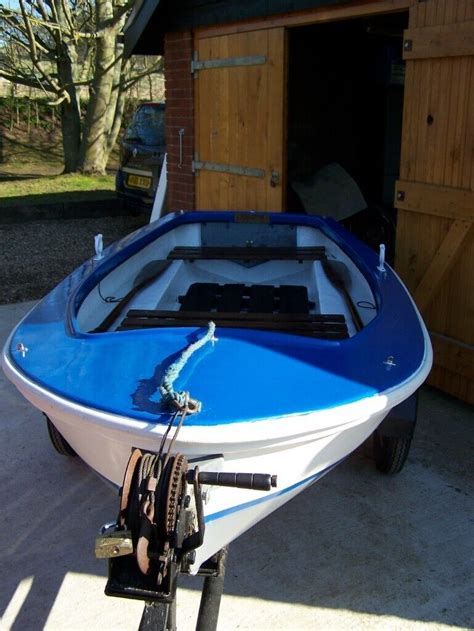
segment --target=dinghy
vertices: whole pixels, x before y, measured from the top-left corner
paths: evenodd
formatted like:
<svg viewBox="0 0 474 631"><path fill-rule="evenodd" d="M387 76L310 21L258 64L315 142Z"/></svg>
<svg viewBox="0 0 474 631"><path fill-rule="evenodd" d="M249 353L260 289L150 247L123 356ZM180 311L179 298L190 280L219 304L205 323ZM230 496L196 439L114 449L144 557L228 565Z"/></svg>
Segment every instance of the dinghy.
<svg viewBox="0 0 474 631"><path fill-rule="evenodd" d="M127 464L120 515L114 531L132 532L108 556L135 553L140 541L129 510L133 494L151 499L161 488L157 511L164 511L167 522L161 531L161 560L174 549L195 550L186 557L191 574L221 548L328 472L372 434L390 410L412 395L426 379L432 363L430 340L416 307L397 275L383 260L334 221L320 217L262 213L188 212L165 216L97 254L67 278L26 316L10 336L3 354L3 369L22 394L48 417L56 446L76 453L99 474L117 486L122 485ZM184 530L179 518L189 506L193 516ZM152 561L139 562L143 575L149 574ZM159 584L168 570L162 565L153 584Z"/></svg>

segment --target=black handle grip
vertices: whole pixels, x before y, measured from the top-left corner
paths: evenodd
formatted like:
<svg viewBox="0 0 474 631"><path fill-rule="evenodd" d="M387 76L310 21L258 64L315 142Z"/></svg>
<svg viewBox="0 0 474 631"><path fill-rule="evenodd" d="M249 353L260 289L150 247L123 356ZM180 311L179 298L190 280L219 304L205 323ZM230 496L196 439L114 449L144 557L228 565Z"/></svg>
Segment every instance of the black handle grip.
<svg viewBox="0 0 474 631"><path fill-rule="evenodd" d="M198 482L201 484L230 487L253 490L268 491L277 486L277 476L275 475L256 473L247 473L213 472L199 471L198 476ZM188 472L194 474L194 471Z"/></svg>

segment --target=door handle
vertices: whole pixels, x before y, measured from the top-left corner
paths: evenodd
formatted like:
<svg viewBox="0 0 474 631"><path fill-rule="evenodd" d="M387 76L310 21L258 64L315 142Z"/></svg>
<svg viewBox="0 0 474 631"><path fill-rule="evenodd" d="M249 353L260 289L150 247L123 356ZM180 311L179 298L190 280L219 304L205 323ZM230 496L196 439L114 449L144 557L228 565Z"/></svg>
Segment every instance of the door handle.
<svg viewBox="0 0 474 631"><path fill-rule="evenodd" d="M280 175L278 171L272 171L271 174L270 182L270 186L274 188L280 183Z"/></svg>

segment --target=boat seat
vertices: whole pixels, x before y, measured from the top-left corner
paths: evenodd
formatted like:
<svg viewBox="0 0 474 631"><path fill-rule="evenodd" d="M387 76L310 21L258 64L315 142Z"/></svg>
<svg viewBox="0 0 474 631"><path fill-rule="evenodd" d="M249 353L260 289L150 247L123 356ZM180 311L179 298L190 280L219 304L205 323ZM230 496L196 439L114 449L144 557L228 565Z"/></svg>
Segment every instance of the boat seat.
<svg viewBox="0 0 474 631"><path fill-rule="evenodd" d="M117 331L153 328L174 327L206 327L211 319L219 327L245 328L276 331L297 334L312 337L337 340L348 338L347 326L343 315L335 314L282 314L217 312L181 311L137 310L131 309Z"/></svg>
<svg viewBox="0 0 474 631"><path fill-rule="evenodd" d="M198 247L178 246L170 251L167 258L170 260L234 260L246 261L287 260L295 260L299 261L308 260L321 260L326 258L325 250L325 246L288 248L278 247L256 247L252 246L240 247Z"/></svg>
<svg viewBox="0 0 474 631"><path fill-rule="evenodd" d="M194 283L189 288L185 296L180 297L181 307L179 311L133 309L129 311L117 331L147 328L206 326L211 318L220 327L248 328L278 331L328 339L343 339L349 337L345 317L340 314L311 314L309 309L315 306L308 299L307 288L303 286L280 286L231 284L221 285L213 283Z"/></svg>
<svg viewBox="0 0 474 631"><path fill-rule="evenodd" d="M181 310L194 310L209 311L215 307L216 301L216 296L219 291L219 285L216 283L194 283L189 288L185 296L180 296Z"/></svg>

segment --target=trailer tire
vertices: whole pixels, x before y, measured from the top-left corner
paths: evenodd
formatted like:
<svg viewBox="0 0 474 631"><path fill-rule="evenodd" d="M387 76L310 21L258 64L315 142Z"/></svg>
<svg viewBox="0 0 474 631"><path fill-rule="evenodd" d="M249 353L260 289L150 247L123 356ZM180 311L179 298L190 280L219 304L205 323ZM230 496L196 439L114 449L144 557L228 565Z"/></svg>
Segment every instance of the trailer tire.
<svg viewBox="0 0 474 631"><path fill-rule="evenodd" d="M77 454L71 446L65 439L62 435L56 428L49 418L46 416L47 427L50 440L56 452L62 455L72 457L77 457Z"/></svg>
<svg viewBox="0 0 474 631"><path fill-rule="evenodd" d="M412 440L412 434L408 436L394 437L390 437L384 436L376 430L373 434L373 450L376 467L382 473L390 475L398 473L403 469L409 453Z"/></svg>

